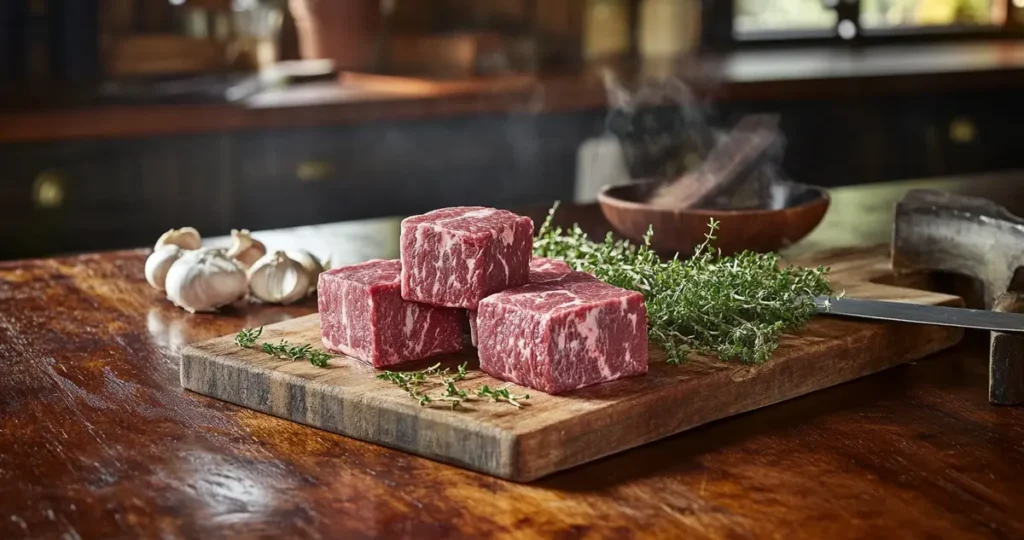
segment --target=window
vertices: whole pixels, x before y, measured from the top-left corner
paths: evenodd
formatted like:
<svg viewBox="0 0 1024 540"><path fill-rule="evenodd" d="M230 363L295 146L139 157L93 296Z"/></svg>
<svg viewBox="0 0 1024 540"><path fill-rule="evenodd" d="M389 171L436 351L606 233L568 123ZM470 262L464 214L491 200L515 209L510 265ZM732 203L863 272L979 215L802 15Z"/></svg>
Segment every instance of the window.
<svg viewBox="0 0 1024 540"><path fill-rule="evenodd" d="M709 28L728 29L727 42L788 41L812 39L834 41L859 39L894 38L913 36L934 38L945 35L1019 35L1024 19L1024 0L733 0L724 2L725 8L714 11L710 16L720 18L721 24L711 24Z"/></svg>
<svg viewBox="0 0 1024 540"><path fill-rule="evenodd" d="M933 0L929 1L911 0L861 0L861 26L866 28L924 27L978 26L1000 26L1005 20L1005 2L993 0Z"/></svg>
<svg viewBox="0 0 1024 540"><path fill-rule="evenodd" d="M776 32L816 30L831 31L837 23L837 14L835 9L825 6L821 0L737 0L734 18L734 33L741 37L768 32Z"/></svg>

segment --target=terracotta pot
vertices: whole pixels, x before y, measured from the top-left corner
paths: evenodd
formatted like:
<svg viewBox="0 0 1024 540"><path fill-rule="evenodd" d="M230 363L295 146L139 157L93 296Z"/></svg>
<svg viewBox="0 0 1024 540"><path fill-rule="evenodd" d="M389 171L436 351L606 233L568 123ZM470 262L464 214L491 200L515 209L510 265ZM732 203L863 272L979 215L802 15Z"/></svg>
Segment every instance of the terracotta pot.
<svg viewBox="0 0 1024 540"><path fill-rule="evenodd" d="M333 59L338 69L357 70L370 68L374 63L381 18L379 0L289 0L289 6L298 34L300 54L303 59Z"/></svg>

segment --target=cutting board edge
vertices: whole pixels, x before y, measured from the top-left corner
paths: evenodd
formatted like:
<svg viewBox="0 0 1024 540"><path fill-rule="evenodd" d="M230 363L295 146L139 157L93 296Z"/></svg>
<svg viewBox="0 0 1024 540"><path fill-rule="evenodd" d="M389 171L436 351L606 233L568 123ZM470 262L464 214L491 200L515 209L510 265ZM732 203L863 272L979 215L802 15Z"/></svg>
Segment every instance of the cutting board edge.
<svg viewBox="0 0 1024 540"><path fill-rule="evenodd" d="M956 328L866 323L863 339L870 339L872 333L888 333L896 340L907 331L922 333L910 342L927 344L890 361L868 367L865 363L856 364L867 368L852 375L835 375L830 380L782 394L775 394L776 398L741 404L704 415L698 421L682 420L661 430L649 431L627 442L605 447L585 443L575 445L587 449L600 449L591 453L572 454L568 459L542 464L530 464L524 445L572 447L573 434L566 435L565 422L546 425L536 430L523 431L510 429L479 421L452 422L451 411L428 409L381 400L365 399L303 377L253 365L245 361L216 356L202 348L206 342L184 347L181 352L181 379L183 387L199 394L336 434L395 449L511 481L526 483L678 434L703 425L800 397L821 390L856 380L930 355L953 346L962 339L964 331ZM380 412L395 416L390 421L383 419L378 425L402 424L401 417L416 416L418 431L451 430L451 439L460 440L482 436L491 452L463 454L470 456L486 456L490 459L464 459L452 452L425 449L416 438L404 441L354 429L344 429L342 423L331 425L329 415L318 420L307 416L274 406L270 395L277 383L303 388L307 400L312 389L313 401L328 402L324 396L375 412L365 414L370 417ZM231 369L241 376L266 378L254 384L230 384L227 388L267 387L267 395L223 391L209 381L218 381L219 377L202 377L196 369ZM599 409L582 414L577 420L604 416L606 411ZM831 343L829 349L846 350L851 346L841 341ZM718 376L735 379L742 369L724 371ZM663 402L673 400L669 394L651 398ZM757 381L759 377L749 374L742 379ZM553 440L543 435L552 432L559 433ZM596 431L590 435L601 437L603 433ZM207 381L205 387L193 381ZM854 335L848 338L855 340L860 336Z"/></svg>
<svg viewBox="0 0 1024 540"><path fill-rule="evenodd" d="M514 481L518 475L515 467L519 445L516 432L479 422L452 421L452 411L421 408L417 405L385 400L367 399L355 394L348 395L338 387L329 386L303 377L253 365L244 361L217 357L201 347L225 338L211 340L183 347L180 356L180 379L182 387L192 392L283 419L299 423L329 432ZM425 450L418 437L381 432L374 434L366 432L366 428L406 424L402 419L416 416L415 431L433 435L446 429L454 433L449 439L480 444L484 452L464 452L469 456L489 458L480 460L461 459L453 452ZM294 400L289 398L287 409L276 407L282 400L274 400L275 388L288 388L287 395L292 394L294 388L302 388L304 414L292 411ZM211 370L229 370L240 376L264 378L260 381L221 386L217 383L222 377L210 377ZM353 412L344 411L342 415L330 414L308 415L309 402L324 404L341 403L344 408L355 408ZM381 413L394 416L392 420L371 421ZM246 389L268 387L266 395ZM368 420L352 422L352 418Z"/></svg>

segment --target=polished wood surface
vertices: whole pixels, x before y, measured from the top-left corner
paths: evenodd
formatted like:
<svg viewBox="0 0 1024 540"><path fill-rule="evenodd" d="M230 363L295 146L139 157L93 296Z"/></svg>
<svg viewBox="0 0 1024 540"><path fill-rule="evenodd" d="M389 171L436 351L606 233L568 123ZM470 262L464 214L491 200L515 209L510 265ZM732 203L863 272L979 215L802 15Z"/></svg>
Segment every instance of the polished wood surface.
<svg viewBox="0 0 1024 540"><path fill-rule="evenodd" d="M231 335L187 346L181 353L181 386L202 394L287 419L513 481L527 482L730 416L736 415L826 388L927 356L956 344L964 333L957 329L910 325L878 324L824 317L814 320L801 334L784 338L771 361L759 366L743 366L696 355L683 366L669 366L661 349L651 347L649 373L554 396L510 384L510 392L532 396L520 411L504 403L472 402L454 412L441 403L425 408L389 382L377 380L373 368L355 359L337 355L326 370L301 362L278 359L257 350L239 348ZM959 297L877 283L879 279L891 278L886 250L884 246L809 257L800 262L809 267L832 266L831 284L846 296L931 305L963 305ZM266 326L261 340L319 346L321 333L317 314ZM453 371L462 361L470 364L464 388L501 387L506 384L479 371L475 351L471 350L421 361L409 368L422 369L439 362Z"/></svg>
<svg viewBox="0 0 1024 540"><path fill-rule="evenodd" d="M341 85L331 82L311 83L267 91L235 104L175 105L93 105L24 110L10 109L0 113L0 143L96 138L167 135L339 125L386 120L409 120L486 113L541 113L599 109L608 105L600 66L589 66L569 72L528 77L513 76L434 83L412 79L397 84L364 77ZM691 60L660 63L626 63L610 66L624 79L635 84L646 77L670 75L683 78L704 96L720 101L762 101L803 99L860 98L872 95L903 95L934 91L1013 89L1024 86L1024 44L1008 41L970 43L878 46L868 48L828 47L743 51Z"/></svg>
<svg viewBox="0 0 1024 540"><path fill-rule="evenodd" d="M185 344L314 312L313 302L287 307L255 307L213 315L189 315L169 305L141 279L145 250L0 263L0 479L0 536L13 538L188 537L521 537L568 538L601 537L835 538L850 537L1012 538L1024 536L1024 518L1017 507L1024 494L1019 478L1024 464L1024 410L989 405L987 399L987 336L973 335L946 353L751 413L715 423L526 485L515 484L317 430L187 392L179 386L178 353ZM270 245L295 245L357 258L388 252L388 220L257 234ZM832 200L855 200L860 208L877 208L858 215L865 230L882 229L891 207L884 194L861 199L837 189ZM820 235L845 244L859 239L858 228L840 221ZM578 210L577 216L596 215L593 207Z"/></svg>

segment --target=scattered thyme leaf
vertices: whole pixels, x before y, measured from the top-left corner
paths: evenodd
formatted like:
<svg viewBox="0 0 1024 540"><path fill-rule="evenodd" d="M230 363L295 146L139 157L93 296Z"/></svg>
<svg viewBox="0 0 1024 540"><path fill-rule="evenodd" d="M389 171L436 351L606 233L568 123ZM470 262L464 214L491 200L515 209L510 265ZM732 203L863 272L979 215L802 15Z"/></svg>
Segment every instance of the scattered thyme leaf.
<svg viewBox="0 0 1024 540"><path fill-rule="evenodd" d="M238 346L244 348L248 348L254 346L257 340L262 333L264 327L260 327L255 329L242 329L235 337L235 341Z"/></svg>
<svg viewBox="0 0 1024 540"><path fill-rule="evenodd" d="M668 363L681 364L691 352L749 364L759 364L769 360L783 333L795 331L807 324L816 312L816 296L831 295L831 289L827 281L828 268L783 267L779 255L747 252L725 257L712 245L720 223L712 219L704 242L697 247L691 259L680 260L679 256L667 261L659 257L650 246L654 231L650 228L639 245L614 239L610 232L601 243L590 240L578 225L565 230L552 224L557 202L551 209L534 242L534 253L538 256L561 259L577 270L591 273L606 283L644 294L647 312L649 340L666 351Z"/></svg>
<svg viewBox="0 0 1024 540"><path fill-rule="evenodd" d="M312 351L307 354L307 358L311 364L316 367L325 368L329 366L328 362L332 355L322 351Z"/></svg>
<svg viewBox="0 0 1024 540"><path fill-rule="evenodd" d="M462 363L453 374L448 368L442 369L440 363L420 371L410 372L401 372L385 371L376 375L377 379L391 382L407 393L422 406L427 406L436 402L443 402L448 404L451 409L457 409L465 402L475 398L489 397L493 401L505 401L519 408L523 405L518 400L529 399L529 394L519 395L510 394L507 389L493 390L486 386L473 392L458 387L456 383L465 379L468 374L467 363ZM435 395L429 395L421 389L426 385L439 386L444 391Z"/></svg>
<svg viewBox="0 0 1024 540"><path fill-rule="evenodd" d="M484 398L489 398L494 402L505 401L519 409L523 405L518 401L529 399L529 394L518 395L510 393L507 387L503 387L498 389L492 389L486 385L477 390L477 397Z"/></svg>
<svg viewBox="0 0 1024 540"><path fill-rule="evenodd" d="M314 366L322 368L328 367L331 355L323 351L314 350L312 346L308 344L299 346L290 345L287 341L283 340L278 344L272 344L268 342L264 342L261 347L262 351L273 356L294 361L306 359ZM263 330L263 326L256 329L242 329L235 337L235 343L241 348L251 348L255 346Z"/></svg>

